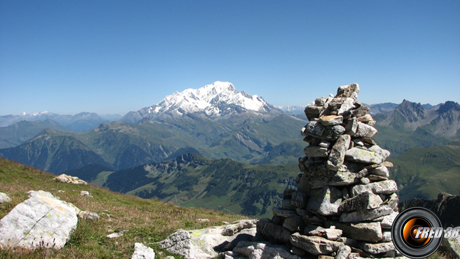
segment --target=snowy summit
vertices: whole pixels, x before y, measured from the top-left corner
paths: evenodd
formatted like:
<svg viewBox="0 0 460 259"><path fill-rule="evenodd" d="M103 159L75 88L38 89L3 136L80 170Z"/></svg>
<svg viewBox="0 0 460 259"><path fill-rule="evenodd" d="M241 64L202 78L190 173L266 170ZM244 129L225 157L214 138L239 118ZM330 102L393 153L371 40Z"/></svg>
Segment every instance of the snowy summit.
<svg viewBox="0 0 460 259"><path fill-rule="evenodd" d="M181 92L176 92L171 95L166 96L159 104L144 108L136 112L131 112L127 114L123 120L126 121L134 122L146 117L152 118L160 117L164 115L173 116L181 116L188 113L202 112L209 117L218 117L226 115L250 111L258 113L267 113L277 109L269 104L262 98L256 95L250 95L244 91L238 92L232 83L217 81L212 84L207 85L197 89L187 89Z"/></svg>

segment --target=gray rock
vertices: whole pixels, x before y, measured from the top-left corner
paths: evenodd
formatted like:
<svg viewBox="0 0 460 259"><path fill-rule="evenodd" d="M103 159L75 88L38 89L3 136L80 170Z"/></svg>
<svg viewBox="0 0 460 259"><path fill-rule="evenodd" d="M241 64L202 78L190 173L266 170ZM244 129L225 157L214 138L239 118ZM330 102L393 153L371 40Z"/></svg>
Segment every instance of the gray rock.
<svg viewBox="0 0 460 259"><path fill-rule="evenodd" d="M351 189L351 193L353 197L361 193L370 191L376 194L390 194L395 193L398 189L396 182L392 180L384 180L386 181L374 182L369 184L363 185L357 185L355 186Z"/></svg>
<svg viewBox="0 0 460 259"><path fill-rule="evenodd" d="M354 104L355 100L351 98L346 98L343 102L339 109L337 111L338 114L340 115L345 113L349 111L354 108L355 108Z"/></svg>
<svg viewBox="0 0 460 259"><path fill-rule="evenodd" d="M309 105L305 108L304 112L309 121L310 121L315 118L318 118L321 112L322 113L325 109L326 108L322 105Z"/></svg>
<svg viewBox="0 0 460 259"><path fill-rule="evenodd" d="M308 184L308 187L312 189L319 189L324 187L327 186L332 178L336 173L336 172L328 169L326 164L318 164L320 165L315 165L308 168L306 170L304 173L305 180Z"/></svg>
<svg viewBox="0 0 460 259"><path fill-rule="evenodd" d="M394 211L388 206L384 205L374 209L366 210L362 210L350 212L345 212L341 214L340 219L341 222L358 222L369 221L377 218L391 214Z"/></svg>
<svg viewBox="0 0 460 259"><path fill-rule="evenodd" d="M328 149L326 148L314 146L308 146L304 148L304 152L306 156L311 157L327 157L328 155Z"/></svg>
<svg viewBox="0 0 460 259"><path fill-rule="evenodd" d="M342 246L338 249L337 254L335 258L336 259L347 259L349 254L351 253L351 248L349 246L345 245Z"/></svg>
<svg viewBox="0 0 460 259"><path fill-rule="evenodd" d="M353 109L351 110L352 116L358 118L363 116L367 114L370 109L369 107L363 106L362 105L358 107L359 108ZM359 106L359 103L358 104Z"/></svg>
<svg viewBox="0 0 460 259"><path fill-rule="evenodd" d="M395 218L396 218L399 213L397 212L392 211L392 213L388 215L384 216L381 222L382 229L391 229Z"/></svg>
<svg viewBox="0 0 460 259"><path fill-rule="evenodd" d="M390 155L391 154L390 151L386 150L375 144L368 149L368 150L375 153L376 154L382 157L383 157L384 160L388 158ZM382 161L382 165L383 164L387 161ZM367 138L363 138L364 140Z"/></svg>
<svg viewBox="0 0 460 259"><path fill-rule="evenodd" d="M213 227L195 230L179 230L169 236L164 240L157 243L161 247L171 252L172 253L182 255L185 259L200 258L214 258L218 256L217 248L221 247L223 250L223 244L231 244L236 239L242 236L246 236L248 238L254 238L256 232L256 228L245 228L241 230L236 234L232 236L227 236L221 235L225 228L229 229L229 225L224 226ZM240 221L230 224L233 225L239 225Z"/></svg>
<svg viewBox="0 0 460 259"><path fill-rule="evenodd" d="M301 216L294 216L292 217L286 218L282 226L292 232L294 232L302 230L305 228L305 224Z"/></svg>
<svg viewBox="0 0 460 259"><path fill-rule="evenodd" d="M341 212L346 212L375 209L380 206L383 202L379 195L377 195L371 192L363 192L352 198L346 200L339 206L338 211Z"/></svg>
<svg viewBox="0 0 460 259"><path fill-rule="evenodd" d="M360 91L359 84L353 83L355 84L352 84L341 86L338 88L336 97L342 97L351 98L355 101L358 97L359 91Z"/></svg>
<svg viewBox="0 0 460 259"><path fill-rule="evenodd" d="M257 233L263 236L266 240L273 241L284 244L289 244L291 232L285 228L281 226L274 224L271 220L267 219L262 219L257 222Z"/></svg>
<svg viewBox="0 0 460 259"><path fill-rule="evenodd" d="M339 136L336 142L333 146L330 152L327 167L328 165L328 169L332 170L337 171L339 167L343 165L345 157L345 154L348 149L350 142L351 138L350 135L343 135Z"/></svg>
<svg viewBox="0 0 460 259"><path fill-rule="evenodd" d="M58 249L62 248L70 237L71 233L76 229L78 220L75 206L69 204L54 197L51 193L42 191L28 191L29 199L19 204L8 213L0 222L0 247L23 247L28 249L43 248L51 248Z"/></svg>
<svg viewBox="0 0 460 259"><path fill-rule="evenodd" d="M53 179L64 183L78 184L82 184L87 185L87 182L76 177L64 174L62 174L58 176Z"/></svg>
<svg viewBox="0 0 460 259"><path fill-rule="evenodd" d="M397 194L396 193L392 193L394 194L391 194L388 200L388 206L389 206L394 210L392 211L398 212L399 210L398 206L399 202L399 198Z"/></svg>
<svg viewBox="0 0 460 259"><path fill-rule="evenodd" d="M369 125L365 124L361 122L358 122L358 126L357 131L354 136L355 137L362 137L371 138L375 136L378 132L375 128Z"/></svg>
<svg viewBox="0 0 460 259"><path fill-rule="evenodd" d="M254 259L301 259L299 256L291 254L288 249L284 246L277 245L273 245L267 242L257 242L241 241L233 250L234 254L235 253L241 254L249 258Z"/></svg>
<svg viewBox="0 0 460 259"><path fill-rule="evenodd" d="M315 121L310 121L303 129L302 127L301 133L302 135L307 136L307 135L319 138L321 138L325 131L325 128L319 123Z"/></svg>
<svg viewBox="0 0 460 259"><path fill-rule="evenodd" d="M292 191L291 204L297 208L301 208L299 209L305 208L308 198L306 193L297 191L294 191L293 193Z"/></svg>
<svg viewBox="0 0 460 259"><path fill-rule="evenodd" d="M106 236L106 237L111 238L118 238L123 236L125 232L129 231L128 230L124 230L122 231L113 233Z"/></svg>
<svg viewBox="0 0 460 259"><path fill-rule="evenodd" d="M343 116L339 115L340 116L334 115L324 115L326 116L321 116L319 119L319 123L320 123L324 126L332 126L339 125L343 123Z"/></svg>
<svg viewBox="0 0 460 259"><path fill-rule="evenodd" d="M353 184L358 182L360 178L360 176L359 174L347 171L337 171L334 175L329 181L329 185L332 186L345 186Z"/></svg>
<svg viewBox="0 0 460 259"><path fill-rule="evenodd" d="M375 168L374 168L369 171L370 174L382 176L388 178L390 175L388 168L384 166L380 166Z"/></svg>
<svg viewBox="0 0 460 259"><path fill-rule="evenodd" d="M335 222L329 222L329 224L334 225L338 228L343 230L343 235L347 237L355 240L371 242L376 242L381 241L383 237L380 222L361 223L355 224Z"/></svg>
<svg viewBox="0 0 460 259"><path fill-rule="evenodd" d="M327 98L323 97L319 97L321 98L316 98L315 101L315 105L318 106L324 106L326 104Z"/></svg>
<svg viewBox="0 0 460 259"><path fill-rule="evenodd" d="M369 178L365 177L364 177L360 179L361 184L369 184L371 182Z"/></svg>
<svg viewBox="0 0 460 259"><path fill-rule="evenodd" d="M290 241L293 246L297 247L306 251L314 255L330 254L337 251L344 244L339 242L329 240L321 237L315 236L308 236L302 235L298 233L295 233L291 235Z"/></svg>
<svg viewBox="0 0 460 259"><path fill-rule="evenodd" d="M2 203L11 202L12 200L8 195L2 192L0 192L0 204Z"/></svg>
<svg viewBox="0 0 460 259"><path fill-rule="evenodd" d="M363 247L363 250L369 253L374 254L379 254L384 253L395 250L395 248L393 242L387 242L383 243L379 243L375 244L371 243L365 243Z"/></svg>
<svg viewBox="0 0 460 259"><path fill-rule="evenodd" d="M368 177L367 178L372 182L384 181L390 179L387 177L376 175L368 175Z"/></svg>
<svg viewBox="0 0 460 259"><path fill-rule="evenodd" d="M382 242L390 242L392 241L391 232L392 231L383 231L383 237L381 241Z"/></svg>
<svg viewBox="0 0 460 259"><path fill-rule="evenodd" d="M221 233L224 236L232 236L244 229L256 228L257 220L253 219L248 219L250 220L240 220L232 223L225 226Z"/></svg>
<svg viewBox="0 0 460 259"><path fill-rule="evenodd" d="M351 136L354 136L356 133L358 129L358 120L355 118L351 118L353 119L349 120L345 127L345 134L347 134Z"/></svg>
<svg viewBox="0 0 460 259"><path fill-rule="evenodd" d="M378 164L379 164L383 162L387 157L381 155L365 148L361 147L355 147L346 151L346 159L357 162L362 163L373 164L371 163Z"/></svg>
<svg viewBox="0 0 460 259"><path fill-rule="evenodd" d="M329 147L331 143L327 141L323 140L318 144L318 146L326 148L330 148Z"/></svg>
<svg viewBox="0 0 460 259"><path fill-rule="evenodd" d="M296 209L296 206L292 204L292 200L290 199L284 199L282 200L281 209L294 210Z"/></svg>
<svg viewBox="0 0 460 259"><path fill-rule="evenodd" d="M153 249L144 245L141 243L135 243L134 248L134 252L131 258L132 259L153 259L155 258L155 254Z"/></svg>
<svg viewBox="0 0 460 259"><path fill-rule="evenodd" d="M345 132L345 128L343 126L339 125L337 125L330 127L326 127L323 135L322 136L324 139L333 141L335 140L341 135Z"/></svg>
<svg viewBox="0 0 460 259"><path fill-rule="evenodd" d="M331 186L329 186L318 190L314 190L310 193L310 197L307 203L306 209L311 212L325 216L336 215L338 214L338 208L342 201L342 192L336 188Z"/></svg>

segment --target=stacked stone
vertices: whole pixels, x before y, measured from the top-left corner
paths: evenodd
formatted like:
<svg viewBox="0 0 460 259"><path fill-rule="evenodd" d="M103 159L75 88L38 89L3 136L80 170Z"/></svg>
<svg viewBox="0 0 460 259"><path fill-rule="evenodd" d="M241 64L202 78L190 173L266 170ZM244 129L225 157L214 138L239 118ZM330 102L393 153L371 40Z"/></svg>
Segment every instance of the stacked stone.
<svg viewBox="0 0 460 259"><path fill-rule="evenodd" d="M389 178L389 167L393 166L391 162L385 161L391 152L378 146L372 138L377 132L373 118L368 112L369 108L357 101L359 90L358 83L339 87L336 96L317 98L313 104L306 106L305 113L309 122L301 131L305 141L310 144L304 149L305 156L299 158L299 168L301 172L296 179L298 186L296 190L285 190L281 208L273 208L273 219L261 219L257 225L257 232L272 242L287 244L291 248L291 252L299 256L313 255L325 257L332 256L337 258L378 257L395 257L397 253L391 239L391 227L394 219L398 214L397 183Z"/></svg>

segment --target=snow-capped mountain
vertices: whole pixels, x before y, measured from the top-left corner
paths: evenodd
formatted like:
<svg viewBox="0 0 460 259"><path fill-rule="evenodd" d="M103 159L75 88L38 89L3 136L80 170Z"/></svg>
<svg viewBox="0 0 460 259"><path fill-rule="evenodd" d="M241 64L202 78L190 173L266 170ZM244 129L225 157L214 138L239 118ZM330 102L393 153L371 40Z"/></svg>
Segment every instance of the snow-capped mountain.
<svg viewBox="0 0 460 259"><path fill-rule="evenodd" d="M232 83L216 81L212 84L207 85L198 89L187 89L181 92L176 92L171 95L166 96L161 102L155 105L141 109L141 110L128 113L122 120L126 122L136 122L144 118L148 118L152 119L164 117L176 117L191 113L202 113L211 118L216 118L228 115L237 114L246 112L264 114L274 112L279 113L280 111L272 105L267 103L263 98L256 95L251 95L243 91L238 92Z"/></svg>

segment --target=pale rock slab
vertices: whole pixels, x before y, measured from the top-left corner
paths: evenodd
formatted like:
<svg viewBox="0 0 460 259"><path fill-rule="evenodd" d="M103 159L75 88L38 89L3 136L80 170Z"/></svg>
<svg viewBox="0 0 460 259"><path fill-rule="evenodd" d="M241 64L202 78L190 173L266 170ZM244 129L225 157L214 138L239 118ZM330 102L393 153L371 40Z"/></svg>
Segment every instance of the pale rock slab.
<svg viewBox="0 0 460 259"><path fill-rule="evenodd" d="M22 247L32 249L41 247L58 249L62 248L70 237L71 233L76 229L78 220L74 206L70 206L69 204L54 197L51 193L42 191L28 191L29 199L19 204L4 217L0 222L0 247Z"/></svg>
<svg viewBox="0 0 460 259"><path fill-rule="evenodd" d="M78 184L82 184L87 185L87 182L76 177L64 174L62 174L58 176L54 178L54 179L64 183Z"/></svg>
<svg viewBox="0 0 460 259"><path fill-rule="evenodd" d="M384 205L375 209L366 210L362 210L350 212L345 212L341 214L340 219L341 222L359 222L368 221L384 216L391 214L394 211L388 206Z"/></svg>
<svg viewBox="0 0 460 259"><path fill-rule="evenodd" d="M380 222L361 223L355 224L344 223L336 222L331 223L338 228L343 230L343 235L352 239L361 241L374 242L379 242L383 237L382 230Z"/></svg>
<svg viewBox="0 0 460 259"><path fill-rule="evenodd" d="M372 254L379 254L384 253L395 250L395 248L393 242L386 242L384 243L379 243L375 244L371 243L365 243L363 247L363 250Z"/></svg>
<svg viewBox="0 0 460 259"><path fill-rule="evenodd" d="M350 135L342 135L340 136L339 136L336 142L333 146L330 152L327 167L331 170L337 171L339 167L343 165L345 157L345 154L349 146L351 138Z"/></svg>
<svg viewBox="0 0 460 259"><path fill-rule="evenodd" d="M380 206L383 202L379 195L377 195L371 192L363 192L352 198L346 200L341 204L339 208L339 212L346 212L364 210L374 209Z"/></svg>
<svg viewBox="0 0 460 259"><path fill-rule="evenodd" d="M131 258L132 259L155 259L155 254L153 249L144 245L141 243L135 243L134 248L134 252Z"/></svg>

